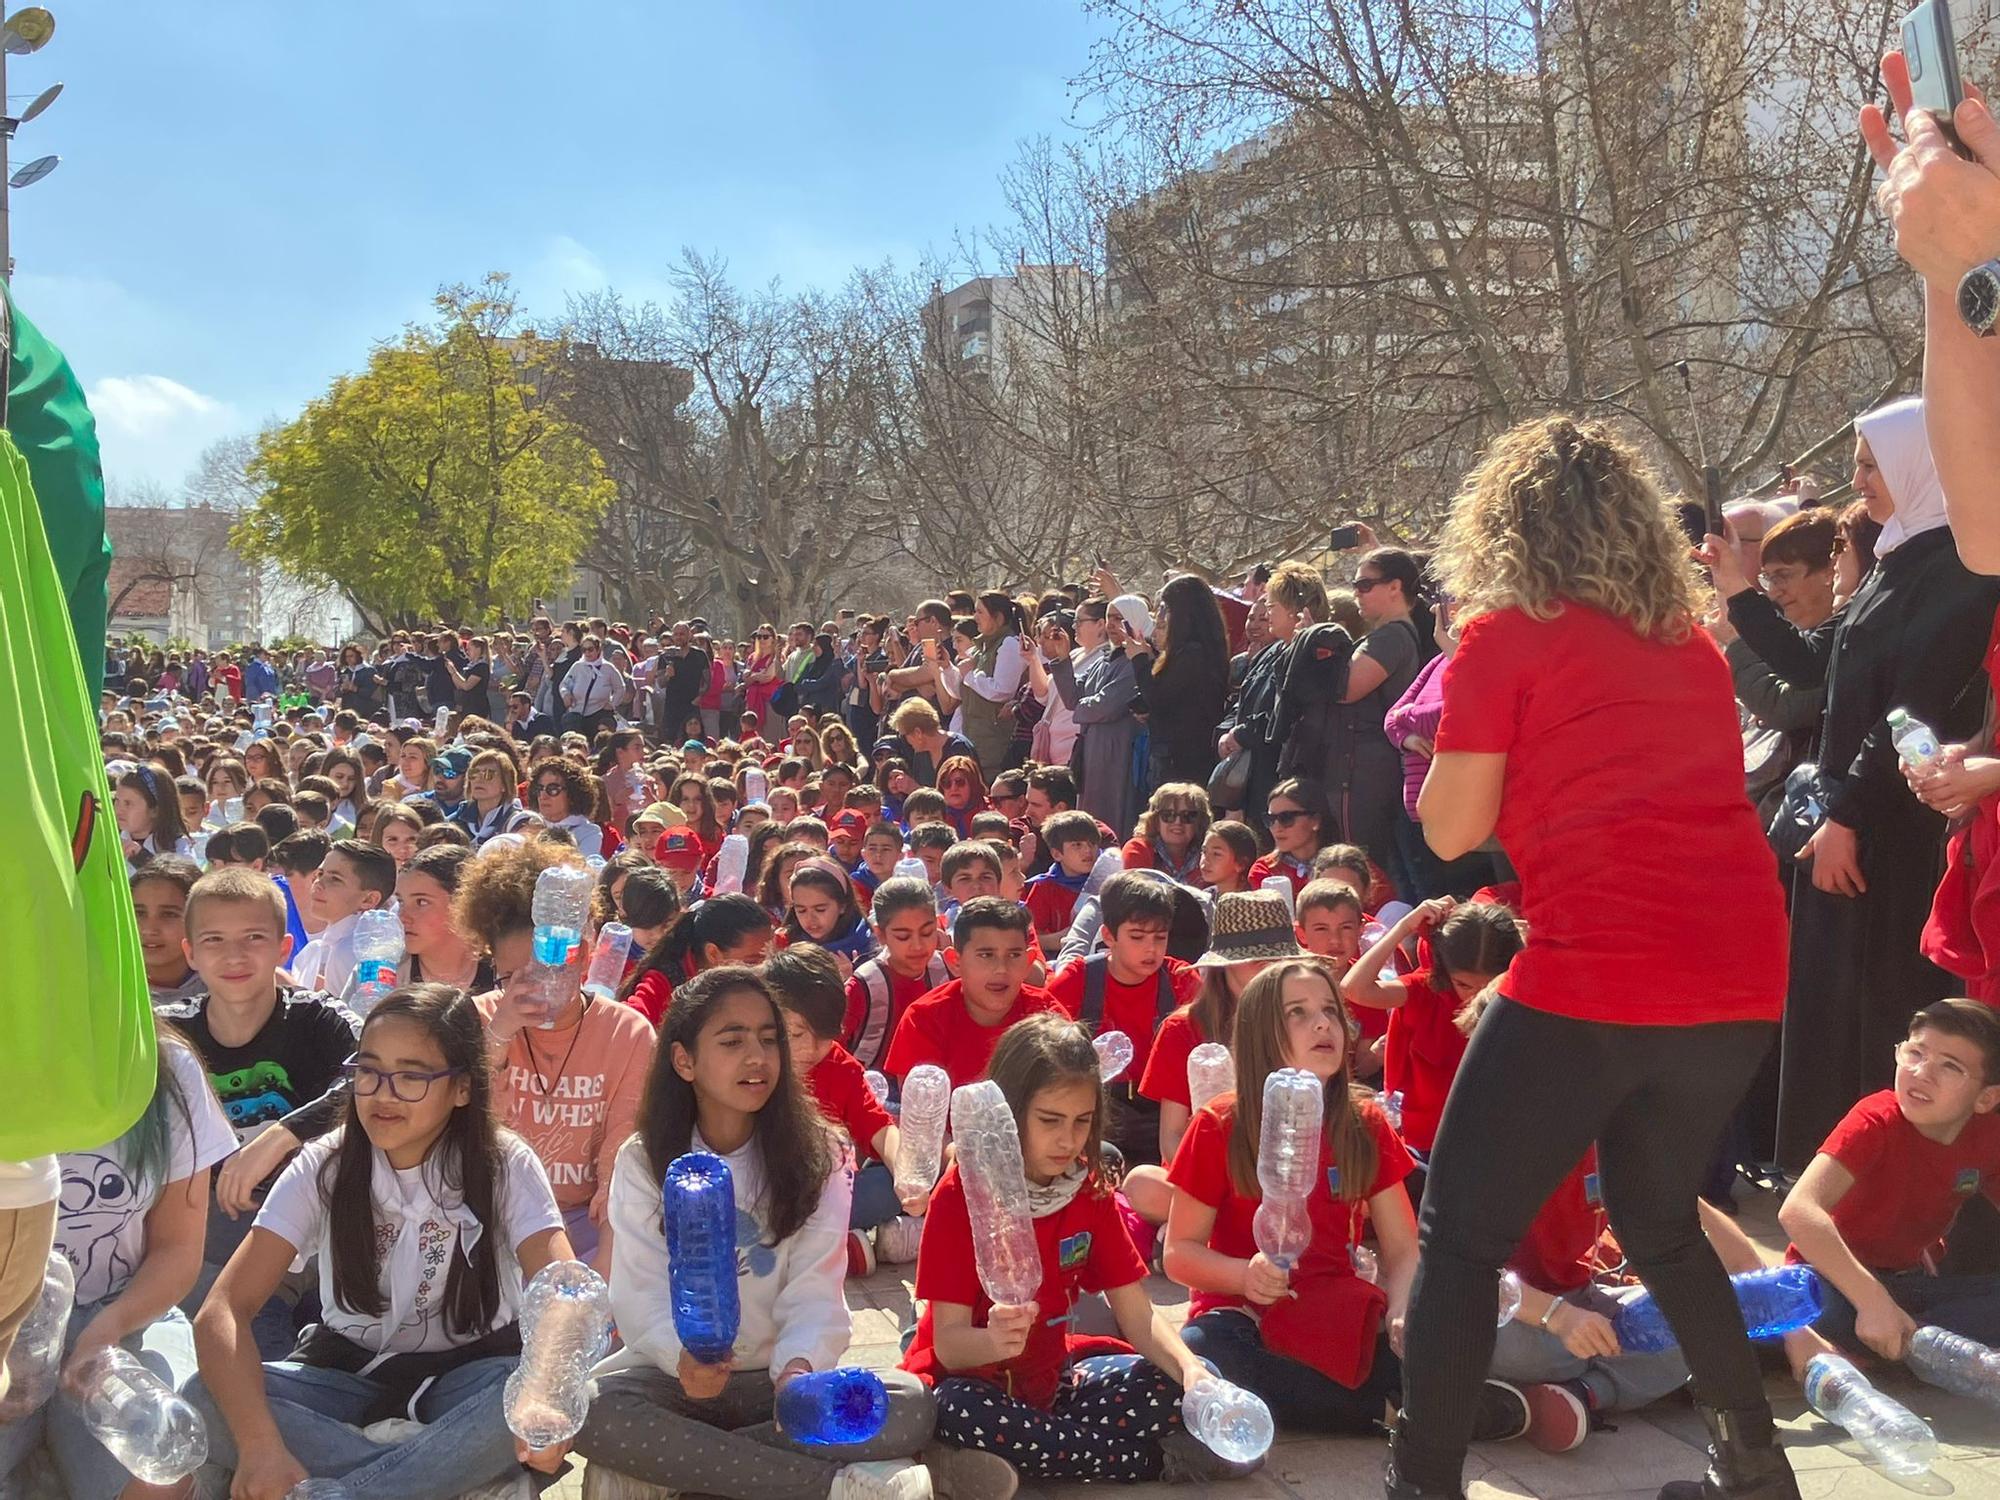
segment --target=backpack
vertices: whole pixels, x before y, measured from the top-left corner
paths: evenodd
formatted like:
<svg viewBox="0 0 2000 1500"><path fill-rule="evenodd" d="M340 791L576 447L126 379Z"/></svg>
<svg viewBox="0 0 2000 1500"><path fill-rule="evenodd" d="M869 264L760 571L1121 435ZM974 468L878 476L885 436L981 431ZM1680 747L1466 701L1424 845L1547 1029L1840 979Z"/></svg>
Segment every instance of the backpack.
<svg viewBox="0 0 2000 1500"><path fill-rule="evenodd" d="M122 851L98 738L95 695L88 689L72 620L25 463L9 435L0 435L0 694L0 800L9 810L13 835L0 869L0 951L5 953L5 987L0 992L0 1149L0 1160L18 1161L66 1150L85 1150L118 1138L144 1111L157 1085L155 1028Z"/></svg>
<svg viewBox="0 0 2000 1500"><path fill-rule="evenodd" d="M865 961L854 969L854 975L862 984L867 996L867 1004L860 1027L848 1049L865 1068L879 1068L891 1040L888 1024L892 1009L892 986L882 961L878 956ZM947 982L951 976L941 953L934 952L925 970L926 989L933 989Z"/></svg>
<svg viewBox="0 0 2000 1500"><path fill-rule="evenodd" d="M1109 954L1099 951L1084 959L1084 990L1080 1018L1092 1036L1097 1035L1102 1022L1108 981ZM1164 961L1157 973L1158 984L1154 1030L1178 1007L1171 976Z"/></svg>

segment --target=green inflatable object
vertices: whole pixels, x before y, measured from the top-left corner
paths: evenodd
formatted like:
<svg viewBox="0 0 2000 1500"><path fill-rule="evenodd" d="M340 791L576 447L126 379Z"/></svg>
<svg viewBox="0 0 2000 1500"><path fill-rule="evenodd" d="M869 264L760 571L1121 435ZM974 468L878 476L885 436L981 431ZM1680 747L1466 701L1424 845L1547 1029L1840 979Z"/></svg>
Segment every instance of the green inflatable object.
<svg viewBox="0 0 2000 1500"><path fill-rule="evenodd" d="M87 681L71 616L71 595L59 574L26 462L11 436L0 432L0 798L10 835L0 856L0 1160L16 1161L115 1140L138 1119L156 1087L156 1039L141 951L98 738L96 694ZM101 523L96 548L77 548L69 577L92 574L102 541ZM97 629L91 648L102 646L101 583Z"/></svg>

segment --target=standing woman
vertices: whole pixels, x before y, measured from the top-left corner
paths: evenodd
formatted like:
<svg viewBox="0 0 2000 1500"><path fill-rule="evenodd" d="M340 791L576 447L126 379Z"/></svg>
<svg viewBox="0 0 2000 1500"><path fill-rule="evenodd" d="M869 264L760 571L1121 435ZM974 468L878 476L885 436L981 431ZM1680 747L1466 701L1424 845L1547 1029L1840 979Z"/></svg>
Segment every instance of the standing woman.
<svg viewBox="0 0 2000 1500"><path fill-rule="evenodd" d="M1158 648L1148 663L1138 660L1140 697L1148 716L1150 782L1156 787L1188 781L1204 788L1216 763L1217 729L1224 715L1230 660L1226 626L1211 589L1197 576L1182 575L1165 584L1155 624L1154 640Z"/></svg>
<svg viewBox="0 0 2000 1500"><path fill-rule="evenodd" d="M1402 807L1402 757L1384 734L1384 720L1433 653L1433 613L1422 597L1421 568L1409 552L1383 546L1363 556L1353 586L1367 630L1350 659L1341 715L1345 730L1337 755L1324 772L1324 781L1347 840L1360 846L1388 873L1400 899L1413 904L1437 892L1427 889L1443 875L1421 847L1417 828Z"/></svg>
<svg viewBox="0 0 2000 1500"><path fill-rule="evenodd" d="M1828 629L1804 632L1788 624L1772 601L1753 592L1732 549L1714 538L1705 551L1737 632L1773 671L1795 686L1827 688L1818 754L1824 817L1791 870L1793 971L1781 1057L1778 1163L1793 1172L1802 1169L1856 1098L1889 1084L1893 1052L1912 1011L1953 992L1951 978L1921 955L1919 942L1943 868L1944 819L1911 794L1900 772L1885 715L1900 707L1931 726L1942 743L1968 740L1980 727L1985 697L1981 660L2000 598L2000 582L1973 576L1958 558L1924 429L1922 402L1909 399L1858 418L1853 487L1883 529L1874 546L1877 562Z"/></svg>
<svg viewBox="0 0 2000 1500"><path fill-rule="evenodd" d="M332 810L334 821L344 821L357 828L370 803L366 785L366 773L358 754L346 746L335 746L324 752L319 772L333 782L342 796Z"/></svg>
<svg viewBox="0 0 2000 1500"><path fill-rule="evenodd" d="M1079 786L1079 806L1122 837L1129 837L1136 823L1140 795L1133 773L1134 745L1140 731L1134 708L1138 698L1137 676L1130 654L1142 650L1153 624L1143 601L1134 595L1122 595L1112 601L1104 614L1105 641L1102 649L1092 652L1076 672L1073 714L1079 731L1070 762Z"/></svg>
<svg viewBox="0 0 2000 1500"><path fill-rule="evenodd" d="M1428 843L1444 859L1458 858L1497 833L1522 878L1527 938L1476 1028L1443 1113L1422 1212L1421 1257L1403 1342L1405 1398L1384 1481L1390 1497L1454 1496L1494 1346L1498 1272L1548 1197L1595 1139L1605 1206L1635 1269L1666 1314L1692 1371L1694 1395L1714 1439L1707 1484L1668 1484L1667 1499L1796 1495L1735 1295L1698 1226L1696 1203L1717 1139L1770 1044L1784 991L1784 918L1773 858L1744 793L1740 736L1728 668L1698 623L1704 599L1674 512L1635 451L1606 427L1551 416L1501 435L1458 495L1438 557L1464 631L1446 675L1445 708L1419 809ZM1731 914L1687 942L1688 871L1699 869L1702 907Z"/></svg>
<svg viewBox="0 0 2000 1500"><path fill-rule="evenodd" d="M960 693L963 734L974 744L980 764L996 770L1004 765L1014 734L1012 706L1026 666L1020 647L1023 628L1020 606L1002 590L989 590L977 596L972 615L979 631L968 658L961 662Z"/></svg>
<svg viewBox="0 0 2000 1500"><path fill-rule="evenodd" d="M1330 617L1325 585L1315 570L1302 562L1286 561L1273 570L1265 594L1250 614L1253 624L1262 615L1268 619L1270 641L1249 658L1235 707L1223 724L1218 750L1226 758L1240 749L1247 753L1247 779L1240 794L1243 818L1262 834L1268 830L1265 819L1267 800L1279 779L1278 768L1286 737L1278 718L1279 699L1291 658L1293 640L1303 627Z"/></svg>
<svg viewBox="0 0 2000 1500"><path fill-rule="evenodd" d="M775 628L768 624L762 624L753 633L752 654L742 677L744 712L757 715L760 734L769 727L771 701L782 684L781 665Z"/></svg>
<svg viewBox="0 0 2000 1500"><path fill-rule="evenodd" d="M489 658L487 641L482 637L472 636L466 642L466 664L463 671L448 653L441 657L454 689L453 705L455 712L454 724L468 716L487 716L491 711L489 689L493 668Z"/></svg>

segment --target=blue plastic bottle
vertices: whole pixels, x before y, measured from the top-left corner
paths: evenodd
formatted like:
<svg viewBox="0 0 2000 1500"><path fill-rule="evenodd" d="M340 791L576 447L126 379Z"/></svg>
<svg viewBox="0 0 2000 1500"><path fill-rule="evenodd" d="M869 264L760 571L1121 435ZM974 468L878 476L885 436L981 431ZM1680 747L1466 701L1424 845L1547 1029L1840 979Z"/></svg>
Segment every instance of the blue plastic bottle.
<svg viewBox="0 0 2000 1500"><path fill-rule="evenodd" d="M1823 1308L1822 1286L1816 1273L1804 1265L1784 1265L1740 1273L1730 1277L1750 1338L1773 1338L1816 1322ZM1612 1322L1622 1351L1630 1353L1650 1353L1676 1347L1677 1338L1649 1292L1625 1303Z"/></svg>
<svg viewBox="0 0 2000 1500"><path fill-rule="evenodd" d="M873 1371L859 1368L840 1368L795 1376L778 1389L775 1412L780 1426L792 1439L814 1445L844 1445L869 1441L882 1431L888 1416L888 1397L882 1381Z"/></svg>
<svg viewBox="0 0 2000 1500"><path fill-rule="evenodd" d="M740 1307L738 1292L733 1179L726 1161L710 1152L692 1151L671 1162L663 1183L664 1233L669 1255L672 1314L677 1334L687 1352L700 1363L720 1365L730 1357L739 1327Z"/></svg>

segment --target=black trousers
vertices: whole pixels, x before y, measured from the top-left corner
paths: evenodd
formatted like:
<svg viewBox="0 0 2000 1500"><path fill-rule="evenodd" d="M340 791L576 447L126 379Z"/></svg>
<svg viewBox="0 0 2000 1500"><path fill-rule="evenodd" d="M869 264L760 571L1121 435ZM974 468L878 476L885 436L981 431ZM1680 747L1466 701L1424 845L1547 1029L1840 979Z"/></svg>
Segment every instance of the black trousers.
<svg viewBox="0 0 2000 1500"><path fill-rule="evenodd" d="M1605 1207L1631 1262L1675 1329L1701 1401L1737 1411L1765 1406L1761 1373L1726 1275L1701 1231L1696 1203L1716 1140L1774 1039L1776 1026L1759 1022L1647 1028L1576 1021L1500 998L1480 1020L1450 1093L1431 1160L1421 1219L1422 1253L1407 1320L1403 1366L1404 1406L1392 1450L1399 1476L1429 1493L1455 1494L1495 1341L1498 1274L1549 1195L1595 1141Z"/></svg>

